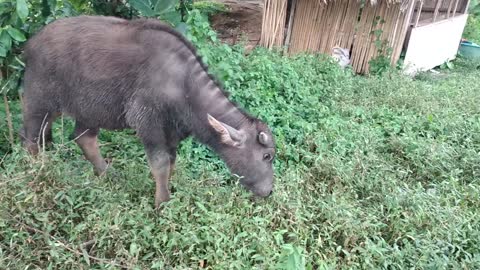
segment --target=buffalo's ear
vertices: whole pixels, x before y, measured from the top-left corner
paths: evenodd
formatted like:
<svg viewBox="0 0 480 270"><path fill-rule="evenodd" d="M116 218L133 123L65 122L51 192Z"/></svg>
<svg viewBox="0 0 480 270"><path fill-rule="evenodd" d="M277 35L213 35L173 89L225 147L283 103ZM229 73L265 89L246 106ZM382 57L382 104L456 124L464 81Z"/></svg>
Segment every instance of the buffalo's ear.
<svg viewBox="0 0 480 270"><path fill-rule="evenodd" d="M208 121L210 126L219 134L221 138L221 142L228 145L236 147L241 147L244 145L246 138L245 132L241 130L238 130L230 126L229 125L219 121L209 114L207 114Z"/></svg>
<svg viewBox="0 0 480 270"><path fill-rule="evenodd" d="M270 138L269 137L266 133L262 131L262 132L259 133L258 138L259 143L265 146L267 146L269 142Z"/></svg>

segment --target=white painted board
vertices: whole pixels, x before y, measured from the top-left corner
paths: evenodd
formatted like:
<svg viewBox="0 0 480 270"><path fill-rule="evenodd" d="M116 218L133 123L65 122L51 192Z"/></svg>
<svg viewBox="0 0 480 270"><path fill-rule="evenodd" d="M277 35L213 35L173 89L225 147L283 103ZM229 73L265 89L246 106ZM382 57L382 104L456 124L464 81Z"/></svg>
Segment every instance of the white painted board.
<svg viewBox="0 0 480 270"><path fill-rule="evenodd" d="M457 53L462 34L467 20L468 14L463 14L448 19L425 25L414 27L411 32L410 38L404 61L404 71L408 74L414 74L419 71L423 71L431 69L455 58Z"/></svg>

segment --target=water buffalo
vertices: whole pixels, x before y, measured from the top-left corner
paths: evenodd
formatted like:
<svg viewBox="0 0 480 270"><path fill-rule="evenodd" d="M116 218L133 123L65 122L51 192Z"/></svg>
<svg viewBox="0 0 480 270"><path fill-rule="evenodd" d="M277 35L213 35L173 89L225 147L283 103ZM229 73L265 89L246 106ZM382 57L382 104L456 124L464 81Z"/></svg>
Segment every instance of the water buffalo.
<svg viewBox="0 0 480 270"><path fill-rule="evenodd" d="M126 20L112 17L92 16L81 16L58 20L46 26L26 43L25 47L24 110L23 140L24 146L33 156L37 153L42 140L52 141L51 126L56 117L62 114L72 117L75 121L75 128L72 135L88 160L93 164L95 173L99 175L105 172L107 164L99 152L97 137L100 129L118 130L129 128L134 129L144 145L149 165L156 183L155 206L170 199L168 180L175 164L177 146L180 141L191 135L202 143L207 145L221 157L233 173L242 176L240 182L257 196L265 197L271 194L274 180L272 162L275 152L274 139L270 130L265 123L251 116L229 100L226 94L208 71L192 44L179 33L157 20L149 19Z"/></svg>

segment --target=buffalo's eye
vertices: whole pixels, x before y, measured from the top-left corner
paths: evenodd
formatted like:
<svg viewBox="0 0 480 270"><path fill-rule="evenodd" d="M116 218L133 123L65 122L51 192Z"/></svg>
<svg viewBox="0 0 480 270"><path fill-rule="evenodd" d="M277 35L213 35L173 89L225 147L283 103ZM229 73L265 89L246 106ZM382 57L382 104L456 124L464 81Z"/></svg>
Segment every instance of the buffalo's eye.
<svg viewBox="0 0 480 270"><path fill-rule="evenodd" d="M271 154L266 153L266 154L263 155L263 159L266 161L272 161L273 157Z"/></svg>

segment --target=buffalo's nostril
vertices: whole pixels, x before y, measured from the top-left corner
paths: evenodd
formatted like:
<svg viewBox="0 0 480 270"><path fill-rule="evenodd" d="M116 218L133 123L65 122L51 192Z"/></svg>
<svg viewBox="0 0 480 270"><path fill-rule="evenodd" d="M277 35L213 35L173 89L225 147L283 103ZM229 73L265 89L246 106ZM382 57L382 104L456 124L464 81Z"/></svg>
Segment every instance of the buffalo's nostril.
<svg viewBox="0 0 480 270"><path fill-rule="evenodd" d="M273 191L274 190L271 190L268 195L268 196L272 195Z"/></svg>

